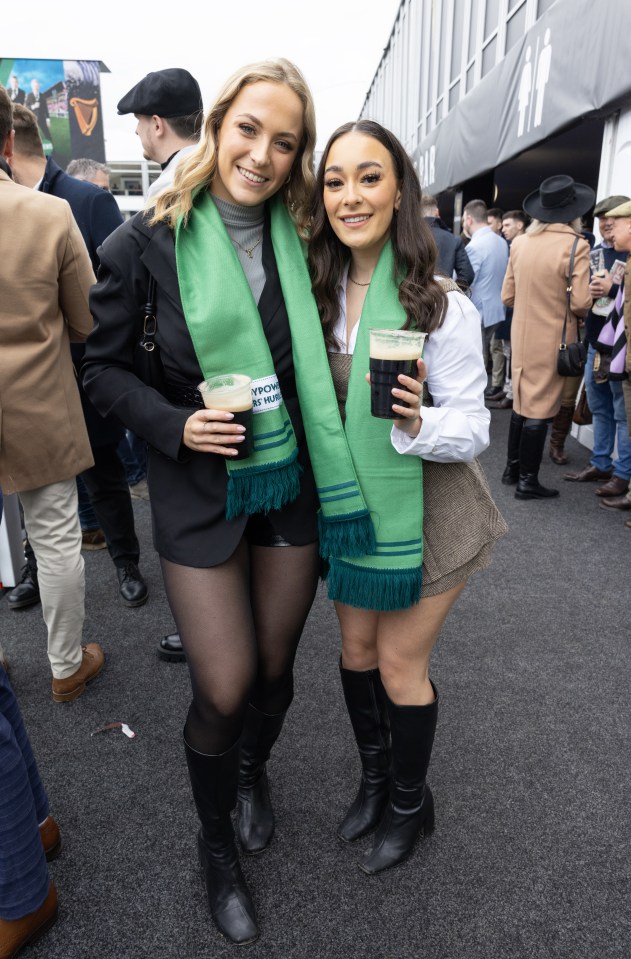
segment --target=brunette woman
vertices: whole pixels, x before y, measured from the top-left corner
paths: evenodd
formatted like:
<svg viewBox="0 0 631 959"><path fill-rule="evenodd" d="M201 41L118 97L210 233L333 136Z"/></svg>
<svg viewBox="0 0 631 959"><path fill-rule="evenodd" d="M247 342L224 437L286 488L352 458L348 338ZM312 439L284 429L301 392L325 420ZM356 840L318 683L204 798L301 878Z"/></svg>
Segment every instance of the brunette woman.
<svg viewBox="0 0 631 959"><path fill-rule="evenodd" d="M373 544L340 557L334 543L330 551L329 595L334 599L342 635L341 682L363 768L359 791L338 828L338 837L349 843L377 829L372 848L360 866L372 874L402 862L411 852L418 836L434 828L434 802L426 781L438 711L438 692L429 677L430 655L445 619L471 574L489 564L493 542L507 529L493 502L476 456L489 445L489 414L484 405L485 372L481 351L479 314L454 283L434 276L436 248L421 214L419 181L405 150L393 134L375 122L364 120L339 127L329 140L320 165L313 205L309 263L333 380L358 481L374 528ZM400 375L392 394L393 421L370 417L368 340L369 328L416 329L428 334L417 378Z"/></svg>
<svg viewBox="0 0 631 959"><path fill-rule="evenodd" d="M84 377L87 393L102 412L111 412L150 445L148 475L155 547L159 553L167 595L187 658L193 695L184 730L185 752L200 822L199 847L212 915L220 931L236 944L253 941L258 935L254 906L239 865L230 813L238 799L237 832L244 852L257 853L267 848L275 825L264 768L293 697L292 671L297 645L314 596L319 570L316 516L317 500L305 446L294 373L290 327L293 317L282 288L293 267L306 271L297 231L304 230L311 187L315 135L313 99L299 70L287 60L247 65L228 80L206 117L200 146L179 165L174 185L158 196L150 209L122 226L101 249L101 273L91 301L96 325L88 345ZM197 385L212 374L244 372L254 381L254 394L272 398L253 420L254 453L247 459L235 461L245 428L233 423L233 414L205 408ZM156 283L157 336L166 383L163 395L137 379L132 365L151 279Z"/></svg>

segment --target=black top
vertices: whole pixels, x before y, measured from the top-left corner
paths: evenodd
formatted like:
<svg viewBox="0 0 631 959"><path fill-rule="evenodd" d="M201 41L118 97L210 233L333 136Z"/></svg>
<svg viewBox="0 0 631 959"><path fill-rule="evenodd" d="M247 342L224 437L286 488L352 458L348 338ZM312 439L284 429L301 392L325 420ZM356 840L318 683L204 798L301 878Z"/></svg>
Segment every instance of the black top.
<svg viewBox="0 0 631 959"><path fill-rule="evenodd" d="M101 262L97 284L92 290L90 304L96 325L88 339L82 372L85 390L101 414L112 412L132 431L149 443L148 476L153 523L154 544L160 555L175 563L196 567L214 566L226 560L236 548L248 518L225 520L227 473L224 459L219 455L195 452L182 445L183 427L193 410L170 403L165 397L142 383L132 371L134 351L141 333L143 311L150 273L156 280L157 341L168 387L196 387L203 377L183 313L177 276L173 234L165 224L149 228L141 212L114 233L99 251ZM263 264L267 282L257 305L285 402L295 432L302 469L300 498L268 516L275 530L292 544L301 545L317 540L317 494L308 458L295 386L290 328L273 251L268 217L263 238Z"/></svg>

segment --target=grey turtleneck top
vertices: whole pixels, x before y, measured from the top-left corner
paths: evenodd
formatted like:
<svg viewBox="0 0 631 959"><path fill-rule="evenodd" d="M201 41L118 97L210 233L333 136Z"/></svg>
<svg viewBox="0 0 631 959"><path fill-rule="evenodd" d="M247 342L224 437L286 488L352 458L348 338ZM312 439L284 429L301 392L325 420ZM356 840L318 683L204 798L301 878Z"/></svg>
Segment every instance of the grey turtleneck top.
<svg viewBox="0 0 631 959"><path fill-rule="evenodd" d="M262 252L264 221L264 204L248 207L230 203L211 194L220 216L231 239L257 305L265 284L265 275L262 260ZM250 250L252 255L247 254L245 250Z"/></svg>

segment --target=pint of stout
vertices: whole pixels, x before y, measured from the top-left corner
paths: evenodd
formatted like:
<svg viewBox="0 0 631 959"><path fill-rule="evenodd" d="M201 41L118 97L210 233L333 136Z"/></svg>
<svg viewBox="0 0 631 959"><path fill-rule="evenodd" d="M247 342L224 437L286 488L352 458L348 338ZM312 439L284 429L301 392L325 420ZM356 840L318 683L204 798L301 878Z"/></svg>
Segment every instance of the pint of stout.
<svg viewBox="0 0 631 959"><path fill-rule="evenodd" d="M253 420L251 378L242 374L224 374L207 379L200 384L198 388L202 395L205 408L219 410L233 413L233 422L244 426L245 430L243 442L234 445L238 452L237 456L231 459L244 459L250 456L252 449L252 432Z"/></svg>
<svg viewBox="0 0 631 959"><path fill-rule="evenodd" d="M402 330L370 329L369 365L371 384L371 413L374 417L394 419L398 417L392 408L393 402L406 407L405 402L394 397L391 392L393 388L402 388L397 376L402 374L415 378L417 370L416 361L421 357L426 334L418 331Z"/></svg>

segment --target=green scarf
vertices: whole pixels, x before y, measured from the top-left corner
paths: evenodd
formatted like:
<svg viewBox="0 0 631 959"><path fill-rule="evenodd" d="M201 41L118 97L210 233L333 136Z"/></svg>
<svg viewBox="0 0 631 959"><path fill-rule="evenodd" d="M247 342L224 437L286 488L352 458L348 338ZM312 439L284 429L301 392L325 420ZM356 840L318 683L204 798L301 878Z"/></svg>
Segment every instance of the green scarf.
<svg viewBox="0 0 631 959"><path fill-rule="evenodd" d="M349 386L346 431L341 423L318 313L313 299L303 245L280 197L271 201L271 237L290 324L298 396L321 507L319 515L320 553L330 561L329 597L360 608L387 610L412 606L420 597L422 553L422 475L420 459L398 455L390 443L391 422L371 417L369 387L363 377L368 368L368 330L370 326L401 328L405 319L393 278L393 260L389 244L382 254L365 302ZM180 221L176 229L176 260L184 314L204 378L227 371L246 373L272 392L273 403L261 404L254 417L253 455L244 461L225 461L229 473L226 518L278 509L299 494L299 470L295 437L278 386L269 349L255 302L231 241L211 197L205 191L197 197L186 227Z"/></svg>
<svg viewBox="0 0 631 959"><path fill-rule="evenodd" d="M333 556L330 560L328 591L331 598L352 606L383 611L406 608L419 602L422 582L423 540L423 487L422 462L420 457L401 455L393 448L390 437L392 421L372 417L370 413L370 387L364 378L369 366L369 328L399 329L405 324L406 316L398 297L398 288L394 281L394 256L389 242L382 252L368 290L359 325L348 388L345 430L354 465L376 530L376 547L359 558Z"/></svg>

